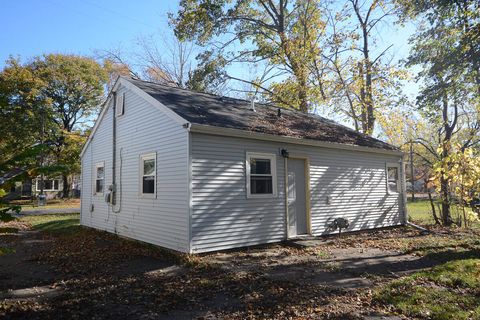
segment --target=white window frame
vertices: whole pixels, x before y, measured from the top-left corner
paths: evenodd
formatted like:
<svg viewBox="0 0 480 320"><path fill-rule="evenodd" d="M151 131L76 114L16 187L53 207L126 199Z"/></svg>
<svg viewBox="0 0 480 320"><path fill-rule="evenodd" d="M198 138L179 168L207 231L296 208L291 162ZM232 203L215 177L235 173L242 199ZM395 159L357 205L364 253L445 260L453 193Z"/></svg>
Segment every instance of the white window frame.
<svg viewBox="0 0 480 320"><path fill-rule="evenodd" d="M267 153L247 152L246 155L245 170L246 168L246 184L247 198L272 198L277 197L277 181L276 158L276 154L271 153ZM268 194L251 194L251 172L250 163L252 158L270 159L271 173L270 175L257 175L260 176L272 176L272 193Z"/></svg>
<svg viewBox="0 0 480 320"><path fill-rule="evenodd" d="M141 154L140 156L139 163L139 194L140 198L146 198L155 199L157 196L157 159L156 152L152 152L154 153ZM143 164L144 165L144 160L152 160L152 158L155 162L154 171L153 177L154 175L154 192L152 193L143 193L143 178L145 175L143 174L144 170Z"/></svg>
<svg viewBox="0 0 480 320"><path fill-rule="evenodd" d="M400 164L398 163L386 163L385 169L386 181L386 186L387 194L392 195L397 195L400 193L401 183L401 177ZM390 168L396 168L397 170L397 191L391 191L389 187L389 180L388 169Z"/></svg>
<svg viewBox="0 0 480 320"><path fill-rule="evenodd" d="M53 189L48 189L44 188L44 191L60 191L60 179L50 179L46 178L48 179L44 179L44 181L50 180L54 182L52 182ZM38 178L36 180L36 186L35 186L37 191L40 191L41 189L39 185L39 183L41 180L42 179ZM57 189L53 188L55 187L55 185L54 181L58 181L57 186L58 184L58 188Z"/></svg>
<svg viewBox="0 0 480 320"><path fill-rule="evenodd" d="M125 93L118 94L117 92L115 104L116 110L116 116L119 117L123 116L125 111Z"/></svg>
<svg viewBox="0 0 480 320"><path fill-rule="evenodd" d="M95 164L94 171L94 176L93 187L94 195L103 195L105 192L106 183L104 182L106 181L105 162L102 161ZM102 192L97 192L97 187L96 189L97 184L96 183L98 179L97 178L97 169L101 167L103 167L103 173L104 171L103 178L103 185Z"/></svg>

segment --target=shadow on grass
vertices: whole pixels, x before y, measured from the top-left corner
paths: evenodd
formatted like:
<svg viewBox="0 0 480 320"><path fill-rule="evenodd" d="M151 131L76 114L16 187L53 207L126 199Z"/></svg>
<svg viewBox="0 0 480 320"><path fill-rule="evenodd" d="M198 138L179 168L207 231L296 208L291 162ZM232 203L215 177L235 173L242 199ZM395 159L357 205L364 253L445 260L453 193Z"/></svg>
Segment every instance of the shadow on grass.
<svg viewBox="0 0 480 320"><path fill-rule="evenodd" d="M54 235L66 235L73 234L80 231L82 227L81 227L79 223L79 219L75 218L70 219L56 220L43 223L36 224L34 228L37 230Z"/></svg>
<svg viewBox="0 0 480 320"><path fill-rule="evenodd" d="M0 234L13 234L18 233L19 229L14 227L0 227Z"/></svg>

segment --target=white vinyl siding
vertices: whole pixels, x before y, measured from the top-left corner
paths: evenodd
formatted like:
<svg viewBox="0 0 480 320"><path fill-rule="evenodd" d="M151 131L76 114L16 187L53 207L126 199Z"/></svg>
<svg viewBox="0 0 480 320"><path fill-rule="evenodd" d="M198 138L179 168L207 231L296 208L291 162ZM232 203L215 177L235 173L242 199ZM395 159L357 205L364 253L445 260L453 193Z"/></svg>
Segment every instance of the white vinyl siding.
<svg viewBox="0 0 480 320"><path fill-rule="evenodd" d="M111 103L82 157L82 199L81 224L183 252L189 252L189 205L188 196L189 192L188 175L188 131L157 108L129 89L120 86L116 96L125 94L124 102L127 108L123 116L117 118L116 179L117 189L115 213L102 197L94 197L92 192L95 164L100 161L105 161L105 187L112 183L112 113ZM139 198L140 155L156 152L156 198ZM95 210L90 212L91 204Z"/></svg>
<svg viewBox="0 0 480 320"><path fill-rule="evenodd" d="M401 157L371 153L278 143L249 139L225 137L193 133L192 138L192 252L211 251L271 242L280 241L286 238L285 217L284 172L284 159L278 154L284 147L291 155L298 154L308 157L310 166L310 182L311 226L313 235L321 235L330 233L329 226L334 219L340 217L347 218L350 223L349 231L398 225L402 223L401 204L399 194L395 195L388 194L385 187L386 183L385 166L386 162L400 163ZM277 188L278 197L262 198L246 198L246 165L245 156L246 152L252 152L276 154Z"/></svg>

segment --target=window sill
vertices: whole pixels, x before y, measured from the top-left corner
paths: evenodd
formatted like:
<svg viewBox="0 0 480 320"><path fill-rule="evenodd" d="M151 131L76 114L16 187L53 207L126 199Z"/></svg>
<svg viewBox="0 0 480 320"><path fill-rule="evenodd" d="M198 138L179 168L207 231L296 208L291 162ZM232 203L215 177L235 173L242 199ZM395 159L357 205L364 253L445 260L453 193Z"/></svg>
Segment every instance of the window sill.
<svg viewBox="0 0 480 320"><path fill-rule="evenodd" d="M155 199L157 198L156 195L157 194L140 194L139 197L141 199Z"/></svg>
<svg viewBox="0 0 480 320"><path fill-rule="evenodd" d="M247 197L247 199L255 199L260 198L258 199L273 198L277 198L277 195L275 194L248 194Z"/></svg>

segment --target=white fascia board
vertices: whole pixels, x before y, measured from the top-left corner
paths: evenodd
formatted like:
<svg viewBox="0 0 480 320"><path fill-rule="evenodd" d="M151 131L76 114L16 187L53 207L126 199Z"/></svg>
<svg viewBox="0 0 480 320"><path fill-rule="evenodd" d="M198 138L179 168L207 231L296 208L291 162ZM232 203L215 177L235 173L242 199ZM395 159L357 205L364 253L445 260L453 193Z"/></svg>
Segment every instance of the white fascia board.
<svg viewBox="0 0 480 320"><path fill-rule="evenodd" d="M80 154L80 157L82 157L94 135L106 112L108 108L108 103L112 98L113 92L117 91L118 87L121 85L130 90L158 109L167 116L182 126L186 125L187 131L190 127L189 122L180 116L160 102L129 81L128 79L121 76L119 76L107 97L105 101L102 105L102 109L100 114L96 121L91 133Z"/></svg>
<svg viewBox="0 0 480 320"><path fill-rule="evenodd" d="M321 147L334 149L338 149L362 152L382 154L401 156L405 153L401 151L397 150L389 150L377 148L360 146L329 142L307 139L280 136L249 131L244 130L227 128L196 124L191 124L190 132L224 136L235 137L277 142Z"/></svg>

